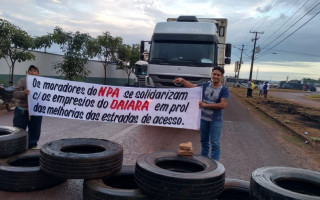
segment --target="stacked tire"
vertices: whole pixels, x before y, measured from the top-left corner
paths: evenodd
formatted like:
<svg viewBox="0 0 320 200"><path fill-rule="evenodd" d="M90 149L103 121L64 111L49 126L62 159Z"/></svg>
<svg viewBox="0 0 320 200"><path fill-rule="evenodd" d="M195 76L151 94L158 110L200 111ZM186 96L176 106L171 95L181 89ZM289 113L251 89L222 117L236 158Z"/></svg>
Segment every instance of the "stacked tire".
<svg viewBox="0 0 320 200"><path fill-rule="evenodd" d="M61 183L65 181L65 179L63 179L49 175L40 170L39 160L40 158L40 150L27 150L28 142L28 137L26 131L15 127L4 126L0 126L0 184L0 190L23 192L24 191L29 191L47 188Z"/></svg>
<svg viewBox="0 0 320 200"><path fill-rule="evenodd" d="M250 183L247 181L236 179L231 179L227 178L225 181L224 189L222 193L215 199L218 200L249 200L250 198Z"/></svg>
<svg viewBox="0 0 320 200"><path fill-rule="evenodd" d="M14 127L4 126L0 126L0 158L6 158L23 152L27 150L28 142L28 136L26 131L22 129Z"/></svg>
<svg viewBox="0 0 320 200"><path fill-rule="evenodd" d="M252 199L263 200L320 200L320 174L319 172L296 168L286 167L263 167L255 170L252 174L250 184L250 194Z"/></svg>
<svg viewBox="0 0 320 200"><path fill-rule="evenodd" d="M124 165L119 173L109 176L101 178L95 179L88 179L84 181L83 188L83 200L103 200L107 199L112 200L145 200L150 199L146 195L142 193L134 179L135 171L135 165Z"/></svg>
<svg viewBox="0 0 320 200"><path fill-rule="evenodd" d="M19 192L36 190L48 188L59 184L65 181L65 179L49 175L40 170L39 162L40 154L40 150L29 150L21 154L15 155L5 159L0 159L0 190L13 191Z"/></svg>
<svg viewBox="0 0 320 200"><path fill-rule="evenodd" d="M121 170L123 158L123 149L121 145L108 140L89 138L72 138L70 139L63 139L54 141L47 143L41 147L40 164L41 169L48 174L62 178L75 179L82 179L99 178L115 174Z"/></svg>
<svg viewBox="0 0 320 200"><path fill-rule="evenodd" d="M223 191L225 179L225 170L222 164L218 162L203 156L181 157L177 156L177 153L173 151L159 151L141 156L136 163L135 176L135 180L141 191L153 199L186 199L190 200L203 199L214 199Z"/></svg>

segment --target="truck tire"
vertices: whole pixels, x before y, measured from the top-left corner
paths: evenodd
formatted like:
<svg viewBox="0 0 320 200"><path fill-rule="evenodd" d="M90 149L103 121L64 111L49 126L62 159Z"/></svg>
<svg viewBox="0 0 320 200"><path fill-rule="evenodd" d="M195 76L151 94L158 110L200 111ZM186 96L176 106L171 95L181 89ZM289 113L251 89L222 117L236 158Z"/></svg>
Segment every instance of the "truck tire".
<svg viewBox="0 0 320 200"><path fill-rule="evenodd" d="M22 129L14 127L6 126L0 126L0 158L4 158L21 153L27 150L28 144L28 136L26 131Z"/></svg>
<svg viewBox="0 0 320 200"><path fill-rule="evenodd" d="M0 159L0 190L13 191L19 192L36 190L40 189L44 189L61 183L65 181L65 179L58 178L47 174L40 170L39 162L40 154L40 150L29 150L21 154L17 155L4 159Z"/></svg>
<svg viewBox="0 0 320 200"><path fill-rule="evenodd" d="M250 183L247 181L240 180L236 179L228 179L228 177L225 181L224 189L222 193L220 194L216 200L249 200L250 198Z"/></svg>
<svg viewBox="0 0 320 200"><path fill-rule="evenodd" d="M303 200L320 200L320 173L318 172L302 169L287 167L263 167L255 170L252 174L250 184L250 194L252 199L263 200Z"/></svg>
<svg viewBox="0 0 320 200"><path fill-rule="evenodd" d="M123 158L123 148L119 144L107 140L90 138L73 138L71 139L63 139L50 142L42 146L40 152L40 167L47 173L61 178L78 179L99 178L117 173L121 169Z"/></svg>
<svg viewBox="0 0 320 200"><path fill-rule="evenodd" d="M219 195L223 191L225 178L225 170L222 164L212 159L206 157L200 156L185 157L177 156L177 152L171 151L159 151L148 154L145 154L139 158L137 160L136 164L135 179L141 191L152 198L167 199L186 199L190 200L203 199L213 199Z"/></svg>
<svg viewBox="0 0 320 200"><path fill-rule="evenodd" d="M84 181L83 188L83 194L84 200L102 200L106 199L113 200L146 200L147 198L139 189L137 185L134 180L135 166L133 165L124 165L119 173L111 176L105 177L98 179L88 179Z"/></svg>

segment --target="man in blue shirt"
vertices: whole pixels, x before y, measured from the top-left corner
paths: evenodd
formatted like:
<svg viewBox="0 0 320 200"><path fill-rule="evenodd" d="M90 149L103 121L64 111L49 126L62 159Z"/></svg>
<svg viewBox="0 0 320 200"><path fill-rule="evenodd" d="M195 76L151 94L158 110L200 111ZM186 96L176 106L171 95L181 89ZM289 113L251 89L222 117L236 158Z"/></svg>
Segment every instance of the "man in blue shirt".
<svg viewBox="0 0 320 200"><path fill-rule="evenodd" d="M222 127L222 109L226 108L230 97L228 88L222 84L222 81L224 73L224 69L220 67L214 67L212 74L212 81L201 84L194 84L182 78L178 78L173 81L176 83L180 83L186 87L189 88L200 86L202 86L202 101L198 102L201 109L200 137L201 147L201 155L209 157L210 147L211 145L211 152L210 156L212 159L219 160L220 158L220 139Z"/></svg>

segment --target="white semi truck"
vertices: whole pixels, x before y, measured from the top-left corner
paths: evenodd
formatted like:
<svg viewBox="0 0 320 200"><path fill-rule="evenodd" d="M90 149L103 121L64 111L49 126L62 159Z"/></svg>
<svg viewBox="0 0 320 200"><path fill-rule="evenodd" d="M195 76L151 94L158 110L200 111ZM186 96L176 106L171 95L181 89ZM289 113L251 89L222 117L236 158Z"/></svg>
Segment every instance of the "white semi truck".
<svg viewBox="0 0 320 200"><path fill-rule="evenodd" d="M140 60L136 62L134 68L134 73L136 77L135 79L135 83L133 83L137 86L141 87L145 87L145 78L147 74L147 70L148 62L141 60Z"/></svg>
<svg viewBox="0 0 320 200"><path fill-rule="evenodd" d="M221 18L198 18L194 16L181 16L177 18L168 18L166 22L157 23L154 30L150 44L150 48L148 62L147 75L145 81L146 87L175 87L173 80L178 77L182 77L187 80L193 83L199 83L209 81L211 78L211 71L214 66L219 66L224 67L225 64L230 64L231 50L231 44L226 44L227 19ZM145 41L141 41L141 56L143 53Z"/></svg>

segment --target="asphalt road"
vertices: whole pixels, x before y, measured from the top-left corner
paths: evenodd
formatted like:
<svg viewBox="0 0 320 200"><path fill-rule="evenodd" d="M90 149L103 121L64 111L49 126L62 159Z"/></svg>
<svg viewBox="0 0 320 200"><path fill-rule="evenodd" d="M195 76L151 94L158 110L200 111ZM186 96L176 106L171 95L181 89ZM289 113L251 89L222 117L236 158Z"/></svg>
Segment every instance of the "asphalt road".
<svg viewBox="0 0 320 200"><path fill-rule="evenodd" d="M280 137L285 134L280 128L274 125L270 125L262 120L248 107L240 103L236 97L233 96L225 112L224 123L221 142L222 150L220 162L226 167L226 177L240 179L249 181L252 171L259 167L268 166L287 166L310 169L320 171L319 165L315 164L312 159L307 153L293 146L289 145ZM42 128L42 134L39 143L40 146L47 142L64 138L75 138L80 137L108 139L120 143L124 149L124 164L135 164L136 158L142 154L160 150L177 150L179 144L185 142L191 141L193 144L194 152L198 154L200 150L199 136L197 131L171 128L147 126L91 122L63 119L44 117ZM58 186L40 191L15 193L11 192L0 191L0 199L11 200L16 200L20 199L29 200L73 200L82 199L82 180L72 179ZM0 125L12 125L12 114L5 111L0 111Z"/></svg>

